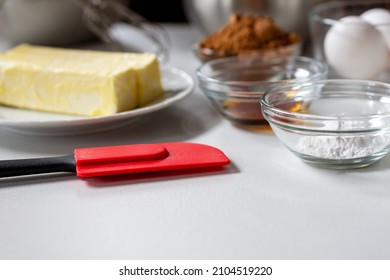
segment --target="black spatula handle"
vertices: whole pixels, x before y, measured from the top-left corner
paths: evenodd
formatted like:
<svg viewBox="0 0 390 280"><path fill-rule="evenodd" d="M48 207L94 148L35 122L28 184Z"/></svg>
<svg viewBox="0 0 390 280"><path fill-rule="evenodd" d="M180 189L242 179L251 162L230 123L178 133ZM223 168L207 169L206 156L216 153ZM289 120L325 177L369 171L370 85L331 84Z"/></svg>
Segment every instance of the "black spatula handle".
<svg viewBox="0 0 390 280"><path fill-rule="evenodd" d="M66 156L53 157L43 158L21 159L11 160L6 160L0 161L0 177L8 177L26 175L47 173L60 172L76 172L75 160L73 155L68 155Z"/></svg>

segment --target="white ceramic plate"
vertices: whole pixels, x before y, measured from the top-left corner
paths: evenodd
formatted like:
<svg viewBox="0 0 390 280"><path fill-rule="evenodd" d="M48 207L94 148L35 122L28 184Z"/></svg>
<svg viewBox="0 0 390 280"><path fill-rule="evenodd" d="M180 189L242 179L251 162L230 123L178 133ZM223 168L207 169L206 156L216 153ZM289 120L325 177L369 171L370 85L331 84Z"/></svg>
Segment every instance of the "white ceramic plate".
<svg viewBox="0 0 390 280"><path fill-rule="evenodd" d="M193 91L195 83L192 77L184 71L173 67L166 66L161 68L162 78L162 82L165 94L159 99L146 106L109 116L99 117L84 117L50 113L0 106L0 127L5 129L24 134L43 135L70 135L85 134L104 131L116 128L125 125L141 116L163 109L177 102L187 96Z"/></svg>

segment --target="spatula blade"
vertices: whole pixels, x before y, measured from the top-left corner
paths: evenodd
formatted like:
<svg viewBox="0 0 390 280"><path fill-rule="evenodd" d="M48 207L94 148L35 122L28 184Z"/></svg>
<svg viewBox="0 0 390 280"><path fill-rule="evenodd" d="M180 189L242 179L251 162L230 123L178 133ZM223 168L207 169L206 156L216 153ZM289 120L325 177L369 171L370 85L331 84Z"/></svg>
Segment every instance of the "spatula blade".
<svg viewBox="0 0 390 280"><path fill-rule="evenodd" d="M115 161L108 160L104 163L98 159L94 161L99 164L91 164L87 165L77 164L77 156L76 159L76 172L78 176L83 178L114 175L140 173L173 170L190 169L212 167L228 165L230 162L229 158L220 150L214 147L202 144L182 142L166 142L168 143L146 144L150 150L166 149L168 151L168 155L164 157L157 157L147 158L145 155L145 160L129 160L127 155L123 155L124 161L118 161L118 155ZM121 151L120 146L118 146L118 154ZM141 147L143 145L137 145ZM101 149L105 149L103 146Z"/></svg>

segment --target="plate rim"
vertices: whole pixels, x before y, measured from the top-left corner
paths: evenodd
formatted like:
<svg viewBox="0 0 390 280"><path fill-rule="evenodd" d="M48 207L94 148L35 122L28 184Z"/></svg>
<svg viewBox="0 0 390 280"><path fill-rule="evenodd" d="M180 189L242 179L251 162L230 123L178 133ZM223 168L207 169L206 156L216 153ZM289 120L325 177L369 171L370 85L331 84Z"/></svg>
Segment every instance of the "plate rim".
<svg viewBox="0 0 390 280"><path fill-rule="evenodd" d="M168 107L183 99L193 92L195 87L195 82L192 76L182 69L169 65L160 65L161 75L161 79L164 79L164 73L168 71L176 77L180 76L181 78L185 80L188 85L188 87L182 89L180 92L157 103L141 107L107 116L85 117L75 115L75 119L51 120L35 120L31 121L27 120L12 120L0 118L0 127L5 127L14 129L25 128L27 125L30 128L49 129L52 127L59 128L59 126L63 127L78 126L103 123L113 121L122 121L127 119L130 120ZM34 110L15 108L0 105L0 109L5 107L10 108L13 110L28 111L34 112ZM49 114L51 112L43 112ZM58 115L62 114L52 113ZM68 116L65 113L64 116Z"/></svg>

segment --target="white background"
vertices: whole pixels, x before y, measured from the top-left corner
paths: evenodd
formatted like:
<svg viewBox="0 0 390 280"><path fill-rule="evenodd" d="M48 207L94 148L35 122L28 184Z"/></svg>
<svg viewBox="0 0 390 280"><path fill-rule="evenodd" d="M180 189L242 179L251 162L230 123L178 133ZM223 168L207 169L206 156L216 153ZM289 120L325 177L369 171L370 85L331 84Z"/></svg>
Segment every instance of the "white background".
<svg viewBox="0 0 390 280"><path fill-rule="evenodd" d="M94 279L98 280L113 279L197 279L221 279L225 280L238 279L266 279L279 280L292 279L307 280L316 279L320 280L335 279L366 279L385 280L389 279L390 274L388 270L389 261L323 261L302 261L254 261L231 260L227 261L194 260L180 261L176 260L162 261L154 261L97 260L73 261L75 260L57 261L48 260L42 261L31 260L27 261L0 261L1 268L0 277L8 280L31 279L50 280L54 278L59 280L76 279ZM250 273L252 267L256 271L268 271L271 274L254 275ZM228 273L221 275L214 275L214 267ZM233 271L232 267L242 271L242 275L235 275L227 271ZM158 272L162 271L163 275L156 275L156 268ZM127 269L127 275L119 273ZM173 275L166 275L169 270ZM190 273L195 273L195 275L186 275ZM262 266L268 270L263 270Z"/></svg>
<svg viewBox="0 0 390 280"><path fill-rule="evenodd" d="M390 155L370 167L357 170L335 171L315 168L307 165L294 156L270 133L257 133L239 129L220 117L197 87L190 97L171 107L144 117L137 122L113 131L82 136L48 137L19 135L0 129L0 159L52 156L71 153L75 148L109 145L174 141L187 141L212 145L224 151L232 161L232 166L222 172L145 177L101 178L82 180L71 174L55 174L32 177L0 179L0 259L273 259L390 259ZM169 63L193 75L200 63L190 51L190 45L199 35L188 26L170 25L168 29L172 39L171 57Z"/></svg>

